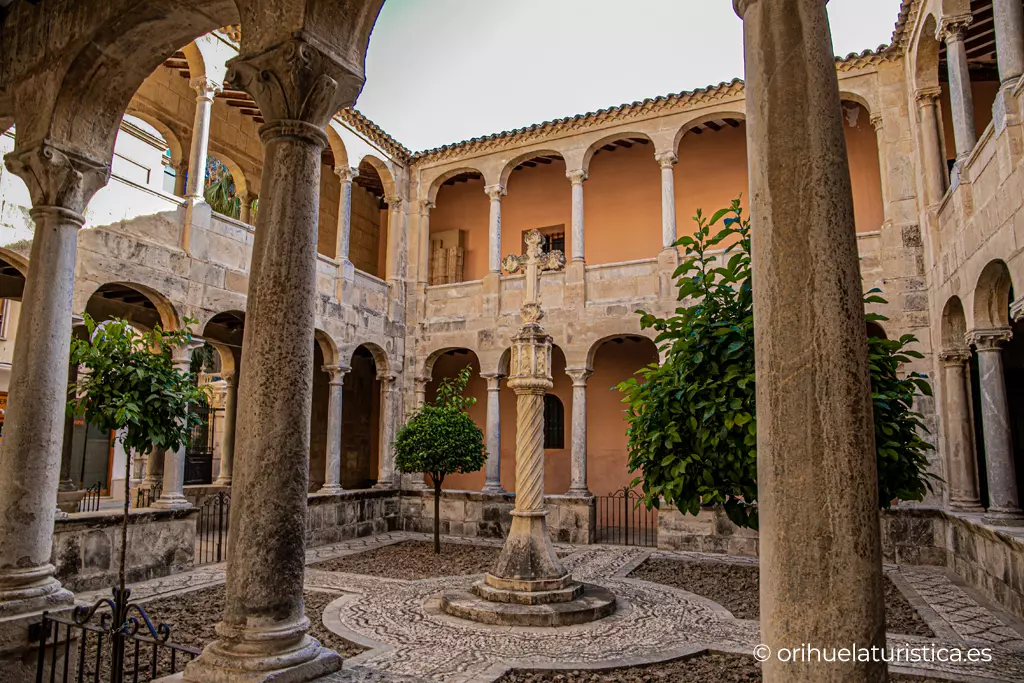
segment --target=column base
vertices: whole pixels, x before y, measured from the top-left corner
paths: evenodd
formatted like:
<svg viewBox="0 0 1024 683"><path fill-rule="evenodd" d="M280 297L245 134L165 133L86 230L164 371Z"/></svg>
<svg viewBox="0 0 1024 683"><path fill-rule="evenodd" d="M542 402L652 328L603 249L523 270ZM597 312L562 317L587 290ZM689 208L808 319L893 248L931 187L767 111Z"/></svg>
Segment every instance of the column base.
<svg viewBox="0 0 1024 683"><path fill-rule="evenodd" d="M567 574L554 550L548 532L546 522L547 510L525 512L513 511L510 531L494 568L490 573L495 579L518 582L524 586L533 585L542 585L535 582L561 581Z"/></svg>
<svg viewBox="0 0 1024 683"><path fill-rule="evenodd" d="M336 652L322 647L316 639L306 636L295 649L287 652L263 656L256 654L235 653L222 646L220 641L215 641L205 648L201 656L187 665L184 671L176 676L158 679L160 681L185 681L199 683L306 683L340 670L342 666L342 659Z"/></svg>
<svg viewBox="0 0 1024 683"><path fill-rule="evenodd" d="M185 509L193 507L191 503L181 494L173 494L171 495L165 494L151 503L151 508L162 509Z"/></svg>
<svg viewBox="0 0 1024 683"><path fill-rule="evenodd" d="M213 482L212 486L230 487L233 480L229 477L227 478L219 478Z"/></svg>
<svg viewBox="0 0 1024 683"><path fill-rule="evenodd" d="M481 490L482 493L493 494L505 494L508 492L498 483L487 483Z"/></svg>
<svg viewBox="0 0 1024 683"><path fill-rule="evenodd" d="M1010 526L1019 527L1024 526L1024 511L1017 508L995 508L989 507L983 518L983 523L995 526Z"/></svg>
<svg viewBox="0 0 1024 683"><path fill-rule="evenodd" d="M586 488L571 488L563 495L571 497L593 497L594 494Z"/></svg>
<svg viewBox="0 0 1024 683"><path fill-rule="evenodd" d="M395 484L392 482L378 482L371 488L374 490L391 490L395 489Z"/></svg>
<svg viewBox="0 0 1024 683"><path fill-rule="evenodd" d="M971 513L985 513L985 508L981 505L979 500L950 500L950 509L958 512Z"/></svg>
<svg viewBox="0 0 1024 683"><path fill-rule="evenodd" d="M345 490L339 485L325 485L316 492L319 494L329 494L333 495L342 493Z"/></svg>

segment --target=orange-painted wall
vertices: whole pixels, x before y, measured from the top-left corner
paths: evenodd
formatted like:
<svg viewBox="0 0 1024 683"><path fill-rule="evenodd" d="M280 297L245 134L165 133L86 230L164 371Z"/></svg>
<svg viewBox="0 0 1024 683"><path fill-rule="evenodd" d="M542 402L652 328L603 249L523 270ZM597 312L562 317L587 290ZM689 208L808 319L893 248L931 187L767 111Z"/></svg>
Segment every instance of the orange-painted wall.
<svg viewBox="0 0 1024 683"><path fill-rule="evenodd" d="M634 143L631 148L618 148L614 151L600 150L591 160L588 179L584 185L584 216L586 259L588 264L602 264L650 258L657 255L661 248L661 210L660 169L654 158L653 145ZM566 180L566 186L571 201L571 189Z"/></svg>
<svg viewBox="0 0 1024 683"><path fill-rule="evenodd" d="M507 193L502 202L502 223L501 256L523 253L523 233L532 229L563 225L566 238L565 249L567 255L571 255L571 189L563 160L555 159L550 164L524 168L511 174L507 186Z"/></svg>
<svg viewBox="0 0 1024 683"><path fill-rule="evenodd" d="M677 150L678 161L674 171L677 230L677 236L691 235L697 229L693 219L699 207L708 218L720 209L729 206L732 200L742 195L745 209L749 184L746 156L746 126L742 124L737 128L728 127L716 132L709 129L699 135L688 133L684 135ZM658 226L660 249L660 220ZM661 204L659 191L657 202Z"/></svg>
<svg viewBox="0 0 1024 683"><path fill-rule="evenodd" d="M979 138L992 119L992 107L999 89L999 83L995 81L972 81L971 85L975 122L976 133ZM948 85L944 84L940 100L943 123L943 134L945 150L947 160L956 159L956 149Z"/></svg>
<svg viewBox="0 0 1024 683"><path fill-rule="evenodd" d="M877 141L877 134L870 120L870 114L860 105L846 102L844 106L844 115L843 120L847 146L854 203L856 229L858 233L880 230L884 217L881 193L881 182Z"/></svg>
<svg viewBox="0 0 1024 683"><path fill-rule="evenodd" d="M464 247L464 280L468 281L481 279L488 271L488 244L489 200L484 191L485 184L482 178L448 185L442 185L438 192L434 208L430 214L430 233L457 229L466 231Z"/></svg>

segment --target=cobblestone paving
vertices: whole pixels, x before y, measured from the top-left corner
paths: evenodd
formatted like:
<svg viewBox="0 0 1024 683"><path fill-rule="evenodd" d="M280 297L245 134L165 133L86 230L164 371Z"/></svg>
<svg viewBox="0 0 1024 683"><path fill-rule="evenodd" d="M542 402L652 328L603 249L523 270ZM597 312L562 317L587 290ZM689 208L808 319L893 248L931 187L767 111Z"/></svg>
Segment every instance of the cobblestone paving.
<svg viewBox="0 0 1024 683"><path fill-rule="evenodd" d="M747 654L759 640L758 622L736 619L720 605L678 589L626 577L649 556L695 561L732 559L718 556L613 546L574 546L555 544L559 551L573 553L562 560L577 579L609 587L619 597L620 607L614 616L596 623L559 629L555 638L550 629L490 627L451 618L438 611L436 597L445 588L466 587L479 577L450 577L409 581L308 569L307 587L335 590L344 595L324 609L324 625L341 636L371 649L345 662L343 671L321 679L325 683L416 683L427 681L450 683L484 683L495 680L510 668L614 667L664 660L708 648ZM918 673L943 673L978 681L1024 681L1024 635L1022 626L1000 611L983 607L940 568L886 566L886 570L939 635L936 639L890 635L889 646L916 645L992 647L993 662L969 664L921 664ZM142 600L211 585L224 581L224 564L206 566L189 573L133 585L133 598ZM427 534L396 532L310 549L306 563L314 563L408 540L427 540ZM444 542L499 546L497 540L445 538ZM91 602L108 591L79 594L79 602Z"/></svg>

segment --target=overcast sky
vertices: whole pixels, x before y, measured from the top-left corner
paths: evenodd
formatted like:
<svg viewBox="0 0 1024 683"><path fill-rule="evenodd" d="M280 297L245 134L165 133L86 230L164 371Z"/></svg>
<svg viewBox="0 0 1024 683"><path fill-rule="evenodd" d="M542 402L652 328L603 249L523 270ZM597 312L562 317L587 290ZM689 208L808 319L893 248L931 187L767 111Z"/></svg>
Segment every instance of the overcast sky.
<svg viewBox="0 0 1024 683"><path fill-rule="evenodd" d="M413 152L538 122L726 81L742 76L741 23L728 0L387 0L374 29L367 57L367 82L356 107ZM831 0L828 5L836 54L843 55L889 42L901 0Z"/></svg>

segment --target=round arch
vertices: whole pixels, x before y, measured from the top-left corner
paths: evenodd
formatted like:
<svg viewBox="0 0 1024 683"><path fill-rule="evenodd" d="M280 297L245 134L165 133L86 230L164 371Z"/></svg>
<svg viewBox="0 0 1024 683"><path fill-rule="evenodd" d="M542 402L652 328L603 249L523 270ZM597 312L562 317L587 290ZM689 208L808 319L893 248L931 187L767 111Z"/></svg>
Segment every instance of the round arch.
<svg viewBox="0 0 1024 683"><path fill-rule="evenodd" d="M167 144L172 161L177 162L183 161L184 157L184 149L179 138L174 132L171 127L160 118L134 105L129 105L125 113L128 115L133 116L143 121L151 126L159 132Z"/></svg>
<svg viewBox="0 0 1024 683"><path fill-rule="evenodd" d="M475 173L484 176L483 172L479 169L472 166L460 166L443 172L432 180L428 189L427 198L431 203L436 202L437 196L442 185L447 181L452 178L465 173Z"/></svg>
<svg viewBox="0 0 1024 683"><path fill-rule="evenodd" d="M534 158L541 157L550 157L564 160L565 156L563 152L554 148L542 148L523 153L509 160L503 167L499 176L501 185L507 189L510 177L515 168L521 164Z"/></svg>
<svg viewBox="0 0 1024 683"><path fill-rule="evenodd" d="M1012 282L1008 268L1004 261L996 259L987 264L980 274L974 293L973 306L973 329L990 329L1007 327L1010 325L1009 316L1010 294L1012 289Z"/></svg>
<svg viewBox="0 0 1024 683"><path fill-rule="evenodd" d="M861 95L851 91L844 91L840 91L840 102L849 103L860 105L868 113L869 117L874 113L871 105L866 98Z"/></svg>
<svg viewBox="0 0 1024 683"><path fill-rule="evenodd" d="M633 139L643 139L653 144L656 141L647 133L636 131L623 131L618 133L607 135L600 138L591 144L586 150L583 156L582 167L583 171L589 171L590 164L593 157L601 148L612 143ZM654 156L652 152L652 161Z"/></svg>
<svg viewBox="0 0 1024 683"><path fill-rule="evenodd" d="M465 345L448 345L437 349L430 352L424 359L420 376L429 378L433 378L433 369L436 362L440 357L453 351L464 350L472 353L479 360L480 354L475 348Z"/></svg>
<svg viewBox="0 0 1024 683"><path fill-rule="evenodd" d="M109 310L99 304L100 311L114 310L128 306L140 308L150 308L154 311L152 316L146 315L146 319L159 324L164 329L169 331L180 329L181 325L180 317L175 307L167 297L148 286L128 281L112 281L99 285L90 296L86 305L86 313L90 308L97 309L97 298L102 301L117 302ZM136 298L132 296L131 291L141 295L149 306L132 303ZM133 324L142 324L142 321L128 319ZM99 319L96 315L92 317Z"/></svg>
<svg viewBox="0 0 1024 683"><path fill-rule="evenodd" d="M634 331L622 332L603 336L592 343L588 349L585 358L585 366L589 369L593 369L596 356L598 351L605 343L623 340L648 340L654 350L656 356L658 352L655 344L653 335L647 330L643 330L638 332Z"/></svg>
<svg viewBox="0 0 1024 683"><path fill-rule="evenodd" d="M967 327L966 318L962 302L959 297L954 295L945 304L942 315L940 337L943 350L956 350L963 349L966 345L966 339Z"/></svg>
<svg viewBox="0 0 1024 683"><path fill-rule="evenodd" d="M22 276L27 276L29 267L29 262L27 258L7 248L0 247L0 259L5 261L21 273Z"/></svg>
<svg viewBox="0 0 1024 683"><path fill-rule="evenodd" d="M360 165L366 163L373 167L379 176L384 190L385 200L393 199L399 196L398 194L394 176L388 163L373 155L365 155L360 161Z"/></svg>
<svg viewBox="0 0 1024 683"><path fill-rule="evenodd" d="M208 156L221 162L228 169L235 187L235 197L244 202L250 191L248 179L241 165L236 162L230 155L223 152L223 148L219 145L211 144Z"/></svg>
<svg viewBox="0 0 1024 683"><path fill-rule="evenodd" d="M319 346L324 359L324 364L329 366L338 365L340 358L337 345L328 333L318 328L314 328L314 340Z"/></svg>
<svg viewBox="0 0 1024 683"><path fill-rule="evenodd" d="M332 119L326 130L328 141L334 160L334 169L349 169L349 159L347 150L342 139L335 126L339 125Z"/></svg>
<svg viewBox="0 0 1024 683"><path fill-rule="evenodd" d="M916 38L914 56L914 89L918 90L939 87L939 62L940 44L936 36L938 22L934 13L929 11L929 14L917 23L921 28L920 32Z"/></svg>
<svg viewBox="0 0 1024 683"><path fill-rule="evenodd" d="M722 122L728 126L738 127L729 122L736 122L740 125L745 125L746 117L745 112L739 111L726 110L718 112L705 114L688 120L678 128L674 137L672 150L678 152L680 144L684 136L689 132L696 129L705 127L709 124L720 127Z"/></svg>
<svg viewBox="0 0 1024 683"><path fill-rule="evenodd" d="M358 343L352 346L348 351L338 356L340 358L347 358L347 365L352 368L352 359L359 348L364 348L372 355L376 368L377 374L383 376L388 376L392 375L391 364L387 354L386 350L375 342L368 341Z"/></svg>

